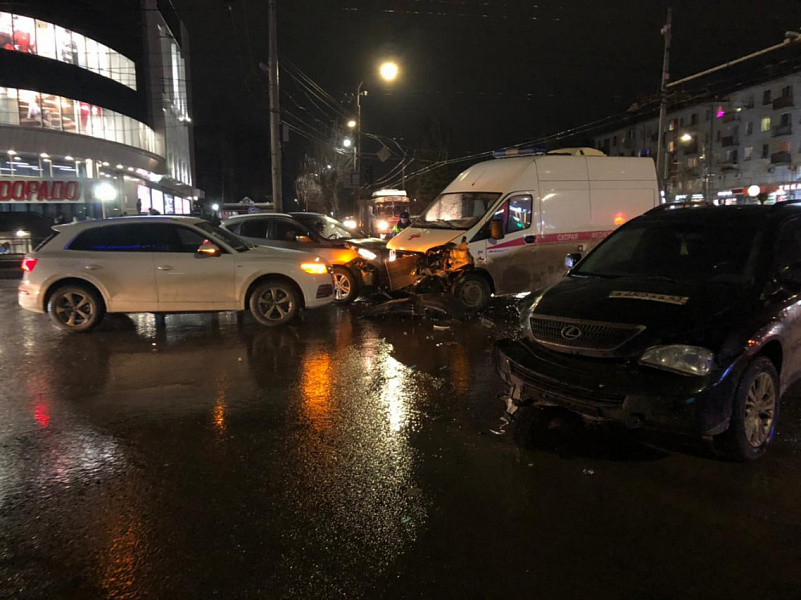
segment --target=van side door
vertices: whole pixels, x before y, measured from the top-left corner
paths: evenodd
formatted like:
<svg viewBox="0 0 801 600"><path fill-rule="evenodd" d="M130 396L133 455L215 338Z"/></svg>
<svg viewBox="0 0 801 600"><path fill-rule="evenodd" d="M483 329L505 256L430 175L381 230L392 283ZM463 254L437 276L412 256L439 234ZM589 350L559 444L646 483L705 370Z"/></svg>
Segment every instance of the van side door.
<svg viewBox="0 0 801 600"><path fill-rule="evenodd" d="M536 215L534 196L529 193L514 193L499 205L490 219L472 240L470 245L476 267L486 269L493 278L496 294L511 294L529 290L533 280L534 272L532 266L538 233L538 219ZM502 239L491 239L490 228L493 220L502 222L503 235Z"/></svg>

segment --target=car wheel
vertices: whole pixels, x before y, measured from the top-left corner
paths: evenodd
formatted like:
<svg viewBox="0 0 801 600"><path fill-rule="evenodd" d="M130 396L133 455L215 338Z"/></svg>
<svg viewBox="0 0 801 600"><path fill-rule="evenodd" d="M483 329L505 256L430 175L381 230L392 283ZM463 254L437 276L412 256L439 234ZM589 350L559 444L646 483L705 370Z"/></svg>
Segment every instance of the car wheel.
<svg viewBox="0 0 801 600"><path fill-rule="evenodd" d="M460 278L456 283L454 289L454 295L459 302L466 308L472 310L480 310L486 307L489 303L491 292L490 287L486 279L480 275L476 274L469 274Z"/></svg>
<svg viewBox="0 0 801 600"><path fill-rule="evenodd" d="M292 285L283 281L268 281L257 286L251 295L249 301L250 312L261 325L272 326L284 325L293 319L298 313L300 301L298 293Z"/></svg>
<svg viewBox="0 0 801 600"><path fill-rule="evenodd" d="M340 266L333 266L333 280L335 301L340 304L346 304L352 302L358 295L358 283L354 274L347 268Z"/></svg>
<svg viewBox="0 0 801 600"><path fill-rule="evenodd" d="M87 332L97 326L104 316L105 308L102 301L96 293L88 287L80 285L66 285L56 289L49 298L47 306L48 312L54 323L61 328L73 332Z"/></svg>
<svg viewBox="0 0 801 600"><path fill-rule="evenodd" d="M732 413L728 430L716 438L720 448L727 457L741 461L752 461L762 456L773 438L779 413L779 378L773 363L764 356L754 359L743 374L733 399Z"/></svg>

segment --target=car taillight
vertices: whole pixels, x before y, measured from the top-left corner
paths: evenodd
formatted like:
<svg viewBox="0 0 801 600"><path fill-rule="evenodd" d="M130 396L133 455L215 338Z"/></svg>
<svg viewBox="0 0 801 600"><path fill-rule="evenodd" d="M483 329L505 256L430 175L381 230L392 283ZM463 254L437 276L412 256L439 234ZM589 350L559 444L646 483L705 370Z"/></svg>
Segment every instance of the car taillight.
<svg viewBox="0 0 801 600"><path fill-rule="evenodd" d="M21 263L21 267L23 271L32 272L37 263L39 259L31 258L24 258Z"/></svg>

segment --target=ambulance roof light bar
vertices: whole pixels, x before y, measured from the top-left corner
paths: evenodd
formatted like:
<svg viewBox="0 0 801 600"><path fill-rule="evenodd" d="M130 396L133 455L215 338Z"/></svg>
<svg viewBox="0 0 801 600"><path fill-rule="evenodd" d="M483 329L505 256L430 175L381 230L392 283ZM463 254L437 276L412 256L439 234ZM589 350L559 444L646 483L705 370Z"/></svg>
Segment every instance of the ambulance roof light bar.
<svg viewBox="0 0 801 600"><path fill-rule="evenodd" d="M501 158L518 157L542 155L546 153L545 149L540 147L523 147L519 148L510 148L492 151L493 158Z"/></svg>

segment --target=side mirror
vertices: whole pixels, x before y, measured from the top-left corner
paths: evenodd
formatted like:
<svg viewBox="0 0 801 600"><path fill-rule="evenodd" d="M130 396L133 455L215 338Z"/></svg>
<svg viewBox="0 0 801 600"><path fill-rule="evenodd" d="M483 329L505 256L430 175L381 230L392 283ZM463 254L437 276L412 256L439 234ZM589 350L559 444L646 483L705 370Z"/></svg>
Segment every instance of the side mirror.
<svg viewBox="0 0 801 600"><path fill-rule="evenodd" d="M302 243L312 243L313 241L310 236L303 235L299 235L296 237L296 241Z"/></svg>
<svg viewBox="0 0 801 600"><path fill-rule="evenodd" d="M565 266L568 270L573 268L581 259L582 257L581 253L571 253L566 255L565 260Z"/></svg>
<svg viewBox="0 0 801 600"><path fill-rule="evenodd" d="M221 256L222 252L220 247L213 243L208 241L204 241L196 250L196 256L200 258L211 257L217 257Z"/></svg>
<svg viewBox="0 0 801 600"><path fill-rule="evenodd" d="M504 237L503 225L503 221L499 219L494 219L490 221L490 235L491 239L498 240Z"/></svg>

